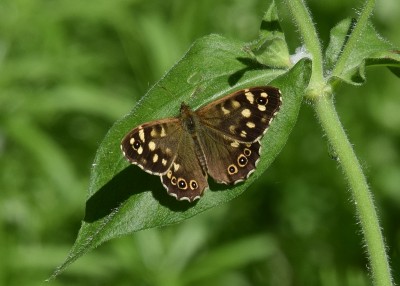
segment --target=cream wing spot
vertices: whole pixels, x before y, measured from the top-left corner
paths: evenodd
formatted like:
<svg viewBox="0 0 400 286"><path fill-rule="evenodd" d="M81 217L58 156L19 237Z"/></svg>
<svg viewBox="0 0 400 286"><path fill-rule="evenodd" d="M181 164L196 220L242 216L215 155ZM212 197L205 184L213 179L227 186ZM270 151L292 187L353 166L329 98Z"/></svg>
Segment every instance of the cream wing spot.
<svg viewBox="0 0 400 286"><path fill-rule="evenodd" d="M263 92L259 95L261 95L261 97L267 98L268 96L269 95L265 92Z"/></svg>
<svg viewBox="0 0 400 286"><path fill-rule="evenodd" d="M166 136L166 132L164 127L162 125L161 130L160 137L165 137Z"/></svg>
<svg viewBox="0 0 400 286"><path fill-rule="evenodd" d="M242 115L243 116L247 118L249 118L251 115L251 111L248 109L243 109L241 113Z"/></svg>
<svg viewBox="0 0 400 286"><path fill-rule="evenodd" d="M166 159L162 159L162 165L165 166L166 166L167 162L167 160Z"/></svg>
<svg viewBox="0 0 400 286"><path fill-rule="evenodd" d="M179 164L175 163L173 163L174 172L177 172L179 170L180 166Z"/></svg>
<svg viewBox="0 0 400 286"><path fill-rule="evenodd" d="M240 134L241 137L246 138L247 134L247 132L243 130L242 130Z"/></svg>
<svg viewBox="0 0 400 286"><path fill-rule="evenodd" d="M231 145L231 146L235 148L238 148L239 146L239 142L235 141L229 144Z"/></svg>
<svg viewBox="0 0 400 286"><path fill-rule="evenodd" d="M137 152L140 156L143 152L143 148L141 146L137 149Z"/></svg>
<svg viewBox="0 0 400 286"><path fill-rule="evenodd" d="M156 144L152 141L151 140L148 144L149 149L152 151L154 151L156 146Z"/></svg>
<svg viewBox="0 0 400 286"><path fill-rule="evenodd" d="M145 143L144 129L140 129L139 132L139 137L143 143L144 141Z"/></svg>
<svg viewBox="0 0 400 286"><path fill-rule="evenodd" d="M261 111L266 111L266 106L264 105L258 105L258 109Z"/></svg>
<svg viewBox="0 0 400 286"><path fill-rule="evenodd" d="M233 134L237 133L235 131L236 127L233 125L232 124L229 128L229 131Z"/></svg>
<svg viewBox="0 0 400 286"><path fill-rule="evenodd" d="M224 107L222 105L221 109L224 115L226 115L230 113L230 111Z"/></svg>
<svg viewBox="0 0 400 286"><path fill-rule="evenodd" d="M250 121L246 123L246 126L249 128L255 128L255 123L254 123Z"/></svg>
<svg viewBox="0 0 400 286"><path fill-rule="evenodd" d="M158 154L154 154L153 158L152 159L153 163L156 163L157 162L159 157L158 158Z"/></svg>
<svg viewBox="0 0 400 286"><path fill-rule="evenodd" d="M245 95L248 101L252 104L254 103L254 95L250 92L246 92Z"/></svg>
<svg viewBox="0 0 400 286"><path fill-rule="evenodd" d="M240 107L241 105L238 101L234 100L231 101L232 107L236 109Z"/></svg>
<svg viewBox="0 0 400 286"><path fill-rule="evenodd" d="M136 140L132 137L129 142L130 142L131 145L133 145L135 141Z"/></svg>

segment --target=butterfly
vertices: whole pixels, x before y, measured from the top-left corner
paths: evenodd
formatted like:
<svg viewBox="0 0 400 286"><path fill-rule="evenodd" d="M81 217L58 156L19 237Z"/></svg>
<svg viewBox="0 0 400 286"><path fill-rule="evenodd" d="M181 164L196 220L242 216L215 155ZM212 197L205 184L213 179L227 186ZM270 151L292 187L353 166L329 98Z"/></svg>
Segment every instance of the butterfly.
<svg viewBox="0 0 400 286"><path fill-rule="evenodd" d="M157 120L141 124L129 132L123 139L121 143L121 150L129 162L138 166L148 173L160 176L162 183L169 194L179 200L186 200L190 202L199 199L208 187L208 174L217 182L225 184L235 184L246 179L254 172L260 157L261 147L260 140L267 130L271 122L278 112L282 103L281 93L279 89L271 86L261 86L236 91L212 102L194 111L186 103L181 104L179 116Z"/></svg>

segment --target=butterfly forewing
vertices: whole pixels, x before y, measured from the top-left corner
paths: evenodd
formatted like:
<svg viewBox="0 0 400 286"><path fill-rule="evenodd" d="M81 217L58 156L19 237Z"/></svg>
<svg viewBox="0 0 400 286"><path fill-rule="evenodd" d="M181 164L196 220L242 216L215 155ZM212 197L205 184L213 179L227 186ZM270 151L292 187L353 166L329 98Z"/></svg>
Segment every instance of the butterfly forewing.
<svg viewBox="0 0 400 286"><path fill-rule="evenodd" d="M166 119L160 120L143 124L134 129L126 135L121 144L121 148L126 158L132 163L137 165L147 172L158 175L166 172L170 167L177 154L177 148L183 132L180 122L178 118L168 118Z"/></svg>
<svg viewBox="0 0 400 286"><path fill-rule="evenodd" d="M243 142L253 142L257 140L264 134L273 118L279 110L281 103L281 94L278 88L268 86L240 90L213 102L201 108L196 112L202 124L216 130L233 139Z"/></svg>

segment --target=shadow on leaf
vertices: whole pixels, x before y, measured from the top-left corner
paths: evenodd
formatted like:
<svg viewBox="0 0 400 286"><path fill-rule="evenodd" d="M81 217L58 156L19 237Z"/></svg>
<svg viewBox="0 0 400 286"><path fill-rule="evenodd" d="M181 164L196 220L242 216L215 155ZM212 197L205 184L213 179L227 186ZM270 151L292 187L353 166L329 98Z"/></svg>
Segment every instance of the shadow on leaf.
<svg viewBox="0 0 400 286"><path fill-rule="evenodd" d="M126 201L133 196L146 191L152 191L152 194L155 200L159 201L159 203L173 211L182 212L194 206L197 202L191 203L184 201L178 201L173 197L167 194L166 190L164 189L158 176L154 176L144 172L132 164L113 177L108 183L101 188L87 200L84 221L88 223L91 223L101 219L109 215L118 208Z"/></svg>
<svg viewBox="0 0 400 286"><path fill-rule="evenodd" d="M162 187L161 180L159 183L161 187L160 189L162 189L161 191L153 192L153 195L156 200L162 205L168 208L172 211L177 212L183 212L194 206L198 203L198 200L193 202L189 202L185 200L181 201L179 201L174 197L168 194L164 187Z"/></svg>
<svg viewBox="0 0 400 286"><path fill-rule="evenodd" d="M239 82L246 72L253 70L260 70L265 69L265 66L261 64L255 60L250 58L235 58L241 63L246 65L246 67L236 72L229 76L228 81L229 85L232 86Z"/></svg>
<svg viewBox="0 0 400 286"><path fill-rule="evenodd" d="M266 66L258 62L254 59L250 58L238 57L237 60L242 63L246 65L246 67L237 71L228 77L228 82L230 86L234 86L237 82L239 82L246 72L251 71L268 69L269 67Z"/></svg>
<svg viewBox="0 0 400 286"><path fill-rule="evenodd" d="M133 195L146 191L154 189L159 182L158 177L153 176L142 171L138 168L132 165L131 165L120 172L116 175L106 184L101 188L87 200L84 221L90 223L98 220L110 214L124 202L130 198Z"/></svg>
<svg viewBox="0 0 400 286"><path fill-rule="evenodd" d="M260 29L262 31L266 31L272 34L272 33L277 32L282 32L282 30L280 24L278 20L272 20L270 21L264 20L261 22Z"/></svg>

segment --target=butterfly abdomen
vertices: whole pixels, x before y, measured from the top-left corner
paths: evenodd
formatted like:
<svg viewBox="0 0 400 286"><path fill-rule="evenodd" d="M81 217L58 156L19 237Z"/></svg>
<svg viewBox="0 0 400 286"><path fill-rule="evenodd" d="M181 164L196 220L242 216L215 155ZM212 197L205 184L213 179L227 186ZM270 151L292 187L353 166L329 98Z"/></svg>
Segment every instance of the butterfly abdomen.
<svg viewBox="0 0 400 286"><path fill-rule="evenodd" d="M195 152L201 166L203 174L206 175L207 173L207 164L205 156L204 151L202 148L198 137L195 133L192 137L194 142Z"/></svg>

